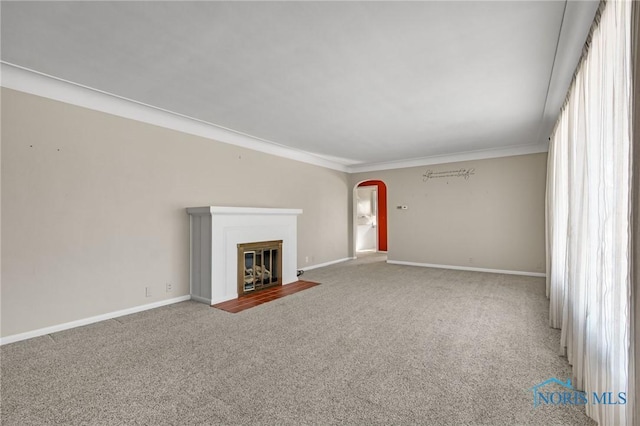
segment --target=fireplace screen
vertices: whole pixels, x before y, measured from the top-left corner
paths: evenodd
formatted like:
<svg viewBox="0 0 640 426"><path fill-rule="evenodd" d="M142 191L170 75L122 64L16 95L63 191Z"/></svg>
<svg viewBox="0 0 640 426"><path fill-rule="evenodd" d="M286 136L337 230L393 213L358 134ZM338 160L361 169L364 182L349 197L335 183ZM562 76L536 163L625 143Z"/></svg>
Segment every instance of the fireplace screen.
<svg viewBox="0 0 640 426"><path fill-rule="evenodd" d="M238 295L242 295L277 285L282 285L281 271L282 267L282 260L281 256L282 248L282 240L272 241L238 244Z"/></svg>

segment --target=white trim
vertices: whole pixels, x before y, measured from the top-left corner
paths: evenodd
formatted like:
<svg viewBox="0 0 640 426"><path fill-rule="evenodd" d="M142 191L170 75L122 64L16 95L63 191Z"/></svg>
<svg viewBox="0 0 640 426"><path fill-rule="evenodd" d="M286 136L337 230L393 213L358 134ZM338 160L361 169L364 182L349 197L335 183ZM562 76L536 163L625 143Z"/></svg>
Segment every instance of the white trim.
<svg viewBox="0 0 640 426"><path fill-rule="evenodd" d="M91 317L56 325L26 332L0 338L0 345L4 345L53 333L70 329L95 323L156 308L185 301L190 300L191 296L187 295L134 307L112 312Z"/></svg>
<svg viewBox="0 0 640 426"><path fill-rule="evenodd" d="M162 127L277 156L344 172L348 171L345 165L316 156L310 153L290 148L280 144L177 113L59 78L6 62L1 61L0 86L55 100Z"/></svg>
<svg viewBox="0 0 640 426"><path fill-rule="evenodd" d="M300 269L306 272L307 271L323 267L329 266L335 264L344 262L350 260L357 259L354 257L346 257L348 258L344 258L319 264L314 265L305 267Z"/></svg>
<svg viewBox="0 0 640 426"><path fill-rule="evenodd" d="M431 264L427 263L407 262L403 261L387 260L387 263L392 264L404 265L409 266L415 266L433 268L457 270L470 271L493 273L515 275L539 277L546 277L545 273L530 272L524 271L516 271L496 269L483 268L448 265Z"/></svg>
<svg viewBox="0 0 640 426"><path fill-rule="evenodd" d="M203 207L195 207L187 208L187 213L191 215L206 215L213 214L220 215L224 214L233 215L250 215L254 214L261 215L298 215L303 213L302 209L269 208L241 207L215 206L205 206Z"/></svg>
<svg viewBox="0 0 640 426"><path fill-rule="evenodd" d="M582 46L584 45L589 33L600 2L596 1L566 1L565 8L550 77L543 111L541 116L538 139L543 142L548 140L558 119L576 69L583 54Z"/></svg>
<svg viewBox="0 0 640 426"><path fill-rule="evenodd" d="M126 118L233 145L334 170L351 173L396 169L454 162L476 160L544 152L548 152L548 143L514 146L510 147L419 158L388 162L345 165L308 152L298 150L270 141L177 113L59 78L6 62L0 60L0 85L7 88Z"/></svg>
<svg viewBox="0 0 640 426"><path fill-rule="evenodd" d="M193 250L193 243L190 239L189 244L189 292L192 296L194 292L193 289ZM189 236L193 235L193 217L189 214ZM193 298L193 296L190 297Z"/></svg>
<svg viewBox="0 0 640 426"><path fill-rule="evenodd" d="M352 165L347 167L348 173L355 173L397 169L456 162L478 160L522 155L548 152L548 142L539 144L532 144L492 149L449 154L445 155L424 157L415 159L378 163L373 163L357 165Z"/></svg>

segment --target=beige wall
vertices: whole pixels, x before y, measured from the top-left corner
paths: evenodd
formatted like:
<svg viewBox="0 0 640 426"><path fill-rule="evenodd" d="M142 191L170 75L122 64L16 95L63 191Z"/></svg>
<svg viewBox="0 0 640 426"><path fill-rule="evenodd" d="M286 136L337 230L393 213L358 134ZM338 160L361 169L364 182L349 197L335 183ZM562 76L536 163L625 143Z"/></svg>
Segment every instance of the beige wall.
<svg viewBox="0 0 640 426"><path fill-rule="evenodd" d="M544 220L544 207L546 164L546 153L526 155L356 174L349 176L352 190L357 183L367 179L380 179L388 185L388 260L445 265L541 273L545 271ZM475 174L466 179L457 177L422 179L427 170L438 172L475 168ZM408 205L408 210L397 210L398 205Z"/></svg>
<svg viewBox="0 0 640 426"><path fill-rule="evenodd" d="M302 208L305 213L299 217L298 267L346 258L353 249L352 226L353 187L364 179L382 179L388 186L389 260L544 273L544 197L546 153L349 175L342 173L2 88L1 178L2 230L1 333L3 337L188 294L189 224L185 206L218 205ZM457 177L422 180L426 170L439 171L475 168L475 173L467 180ZM164 291L167 282L174 284L172 293ZM145 297L145 287L152 287L152 297ZM396 210L396 205L407 205L409 210Z"/></svg>
<svg viewBox="0 0 640 426"><path fill-rule="evenodd" d="M307 255L311 265L348 257L349 199L351 190L346 174L54 101L2 88L2 197L2 260L1 335L7 336L188 294L189 220L184 207L214 205L302 208L305 212L299 218L298 264L304 268ZM167 281L174 285L171 294L164 291ZM145 297L145 287L152 287L152 297Z"/></svg>

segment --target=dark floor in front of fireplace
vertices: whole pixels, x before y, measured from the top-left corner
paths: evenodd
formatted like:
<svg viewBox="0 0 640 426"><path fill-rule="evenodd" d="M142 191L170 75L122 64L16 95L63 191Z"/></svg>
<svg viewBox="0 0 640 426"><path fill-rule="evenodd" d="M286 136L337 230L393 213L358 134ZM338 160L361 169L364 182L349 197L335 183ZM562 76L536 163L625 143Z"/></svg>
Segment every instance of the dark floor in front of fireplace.
<svg viewBox="0 0 640 426"><path fill-rule="evenodd" d="M300 280L297 282L281 286L272 287L252 294L241 296L236 299L227 301L212 305L212 307L232 313L237 313L268 302L274 300L302 291L320 284L315 282Z"/></svg>

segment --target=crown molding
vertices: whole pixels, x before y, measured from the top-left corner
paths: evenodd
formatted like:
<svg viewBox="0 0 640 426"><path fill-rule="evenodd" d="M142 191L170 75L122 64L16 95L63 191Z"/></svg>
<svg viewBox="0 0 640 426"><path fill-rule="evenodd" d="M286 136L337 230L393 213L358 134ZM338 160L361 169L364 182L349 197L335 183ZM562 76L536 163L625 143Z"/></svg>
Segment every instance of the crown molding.
<svg viewBox="0 0 640 426"><path fill-rule="evenodd" d="M469 152L458 153L379 163L343 164L306 152L297 150L266 140L229 129L210 123L92 88L2 61L0 61L0 85L7 88L94 110L125 118L130 119L237 146L346 173L354 173L387 170L455 162L494 158L544 152L548 151L548 144L535 144Z"/></svg>
<svg viewBox="0 0 640 426"><path fill-rule="evenodd" d="M557 44L543 111L541 117L538 139L544 143L552 133L560 115L561 110L569 90L574 74L579 66L583 53L583 47L591 29L600 1L596 0L587 0L585 1L570 1L566 2Z"/></svg>
<svg viewBox="0 0 640 426"><path fill-rule="evenodd" d="M126 118L237 146L330 169L347 172L347 166L305 152L289 148L276 143L229 129L210 123L119 96L2 61L1 60L0 85L7 88L67 103Z"/></svg>
<svg viewBox="0 0 640 426"><path fill-rule="evenodd" d="M357 165L348 166L348 173L356 173L389 170L447 163L487 159L530 154L548 152L548 143L542 144L531 144L492 149L465 152L434 156L424 157L408 160L403 160L388 162Z"/></svg>

